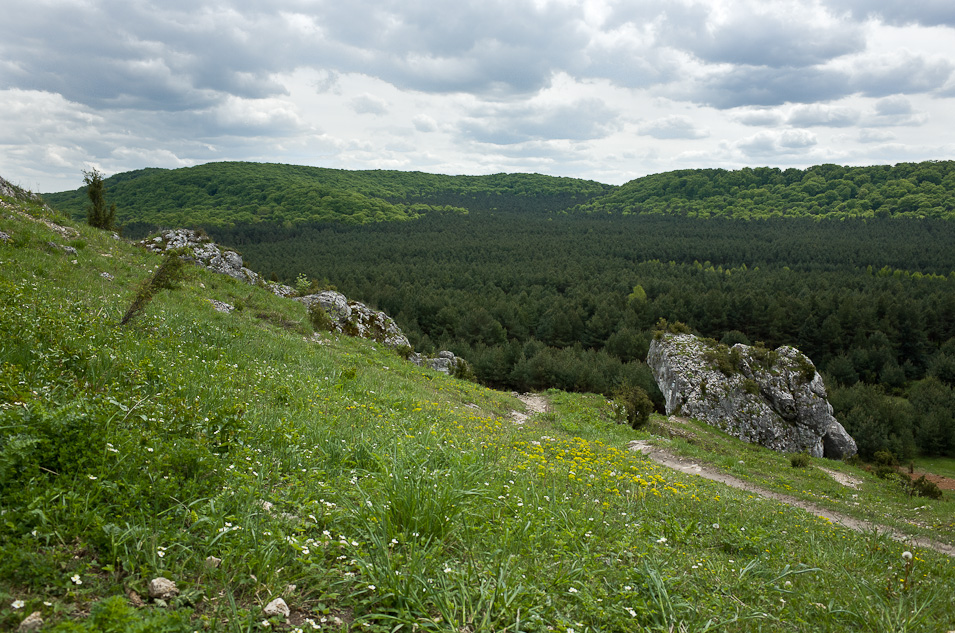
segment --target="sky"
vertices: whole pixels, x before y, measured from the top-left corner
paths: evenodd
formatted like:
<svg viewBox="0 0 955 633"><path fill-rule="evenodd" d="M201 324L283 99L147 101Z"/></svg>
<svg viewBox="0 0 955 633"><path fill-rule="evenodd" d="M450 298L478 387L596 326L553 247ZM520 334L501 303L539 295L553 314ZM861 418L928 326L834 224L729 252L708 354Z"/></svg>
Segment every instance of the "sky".
<svg viewBox="0 0 955 633"><path fill-rule="evenodd" d="M867 165L954 158L955 138L955 3L950 0L259 0L3 0L5 29L0 44L0 176L33 191L49 192L80 188L84 170L95 169L107 175L147 167L175 168L231 159L353 169L389 169L451 174L530 172L619 184L644 175L685 168L764 166L804 168L816 164Z"/></svg>

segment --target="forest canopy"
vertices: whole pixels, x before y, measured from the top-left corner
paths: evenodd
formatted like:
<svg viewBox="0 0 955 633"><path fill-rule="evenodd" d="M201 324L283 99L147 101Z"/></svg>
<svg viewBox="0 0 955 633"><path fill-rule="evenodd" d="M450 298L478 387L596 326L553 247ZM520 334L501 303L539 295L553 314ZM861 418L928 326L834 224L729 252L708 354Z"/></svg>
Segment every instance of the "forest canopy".
<svg viewBox="0 0 955 633"><path fill-rule="evenodd" d="M830 164L818 165L804 170L763 167L737 170L711 169L682 170L653 175L631 181L609 194L577 207L576 211L633 214L674 214L700 218L721 217L745 219L775 217L903 217L955 219L955 161L930 161L919 163L901 163L894 166L846 167Z"/></svg>
<svg viewBox="0 0 955 633"><path fill-rule="evenodd" d="M618 187L582 179L526 174L500 174L481 176L455 176L383 170L355 171L277 164L222 162L172 170L152 168L118 174L104 180L107 195L117 204L117 220L134 236L156 229L198 225L222 227L256 224L292 227L321 222L360 224L414 219L433 212L490 211L557 214L568 213L655 214L708 218L754 219L775 217L858 218L900 217L955 219L955 161L936 161L867 167L815 166L804 170L763 167L736 170L712 169L681 170L641 177ZM48 202L79 220L85 211L85 188L45 195Z"/></svg>

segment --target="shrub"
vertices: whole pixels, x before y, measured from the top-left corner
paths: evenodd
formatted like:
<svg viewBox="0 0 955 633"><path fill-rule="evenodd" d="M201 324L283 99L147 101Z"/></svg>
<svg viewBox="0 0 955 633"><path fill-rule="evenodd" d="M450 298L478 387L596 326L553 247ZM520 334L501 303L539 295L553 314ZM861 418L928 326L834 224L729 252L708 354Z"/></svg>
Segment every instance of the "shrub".
<svg viewBox="0 0 955 633"><path fill-rule="evenodd" d="M635 429L641 428L649 421L649 417L654 409L653 403L646 391L637 385L626 385L618 388L614 393L614 399L616 403L625 413L627 422Z"/></svg>
<svg viewBox="0 0 955 633"><path fill-rule="evenodd" d="M924 497L939 500L942 498L943 494L941 490L935 482L929 480L923 475L911 482L909 489L909 494L920 497Z"/></svg>
<svg viewBox="0 0 955 633"><path fill-rule="evenodd" d="M796 468L809 468L811 461L810 455L806 452L802 452L791 455L790 459L791 467Z"/></svg>
<svg viewBox="0 0 955 633"><path fill-rule="evenodd" d="M332 331L336 328L334 322L322 305L318 303L312 303L309 307L308 312L310 320L314 329L318 331Z"/></svg>
<svg viewBox="0 0 955 633"><path fill-rule="evenodd" d="M168 252L162 262L153 275L142 283L129 307L120 322L121 326L126 324L141 313L159 290L175 288L184 275L184 264L180 252L177 250Z"/></svg>
<svg viewBox="0 0 955 633"><path fill-rule="evenodd" d="M477 378L470 363L462 358L458 358L453 370L453 377L459 379L477 382Z"/></svg>
<svg viewBox="0 0 955 633"><path fill-rule="evenodd" d="M299 296L306 296L309 292L312 284L308 277L304 273L300 273L297 278L295 284L295 289Z"/></svg>

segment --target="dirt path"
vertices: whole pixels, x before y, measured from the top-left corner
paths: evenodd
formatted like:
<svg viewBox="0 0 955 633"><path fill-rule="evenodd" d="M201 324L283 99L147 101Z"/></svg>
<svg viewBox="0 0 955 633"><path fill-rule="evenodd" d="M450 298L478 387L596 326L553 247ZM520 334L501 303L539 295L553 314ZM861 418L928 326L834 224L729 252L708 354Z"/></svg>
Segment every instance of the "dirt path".
<svg viewBox="0 0 955 633"><path fill-rule="evenodd" d="M545 413L548 409L548 403L545 396L539 394L529 393L520 394L514 393L514 395L523 402L526 408L526 412L511 411L511 417L512 421L517 424L524 424L530 416L541 413Z"/></svg>
<svg viewBox="0 0 955 633"><path fill-rule="evenodd" d="M629 450L643 452L658 464L686 473L695 475L805 510L849 529L861 532L874 531L887 534L896 541L919 547L928 548L950 556L955 556L955 547L923 537L913 537L886 526L858 519L835 512L813 503L766 489L724 473L704 464L699 464L692 460L676 456L661 448L651 445L647 440L636 440L628 444ZM844 482L837 478L839 482L854 488L853 481Z"/></svg>

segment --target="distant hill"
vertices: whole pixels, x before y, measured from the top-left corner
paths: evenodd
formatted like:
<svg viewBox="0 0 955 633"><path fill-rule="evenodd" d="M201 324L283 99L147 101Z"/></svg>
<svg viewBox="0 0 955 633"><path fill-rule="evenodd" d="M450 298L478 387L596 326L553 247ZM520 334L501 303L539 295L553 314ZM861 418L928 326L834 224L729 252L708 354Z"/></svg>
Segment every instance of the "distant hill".
<svg viewBox="0 0 955 633"><path fill-rule="evenodd" d="M846 167L830 164L818 165L804 170L763 167L729 171L722 169L681 170L653 175L631 181L612 192L578 207L575 211L608 213L681 215L700 218L723 217L747 219L771 217L903 217L955 219L955 161L929 161L920 163L901 163L894 166Z"/></svg>
<svg viewBox="0 0 955 633"><path fill-rule="evenodd" d="M896 217L955 219L955 160L863 167L820 165L803 170L762 167L736 170L712 169L679 170L638 178L618 187L588 180L520 173L479 176L453 176L403 171L357 171L262 163L223 162L173 170L152 168L117 174L105 180L107 195L118 207L118 221L133 235L159 227L227 227L254 225L295 226L327 222L357 224L414 219L433 212L593 213L679 215L684 217L751 219L774 217L857 218ZM86 199L85 188L43 196L48 203L76 219L85 218Z"/></svg>
<svg viewBox="0 0 955 633"><path fill-rule="evenodd" d="M224 162L172 170L151 168L118 174L105 180L108 198L118 206L118 221L127 226L133 223L166 227L209 226L268 223L292 226L307 223L337 221L352 224L412 219L433 211L463 212L467 210L508 208L529 211L548 211L572 207L612 191L615 187L591 181L529 174L500 174L485 176L448 176L413 172L387 171L354 171L276 164ZM77 219L85 218L86 200L85 188L43 196L48 203Z"/></svg>

